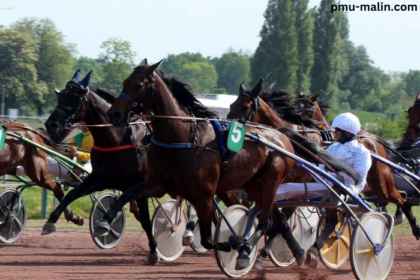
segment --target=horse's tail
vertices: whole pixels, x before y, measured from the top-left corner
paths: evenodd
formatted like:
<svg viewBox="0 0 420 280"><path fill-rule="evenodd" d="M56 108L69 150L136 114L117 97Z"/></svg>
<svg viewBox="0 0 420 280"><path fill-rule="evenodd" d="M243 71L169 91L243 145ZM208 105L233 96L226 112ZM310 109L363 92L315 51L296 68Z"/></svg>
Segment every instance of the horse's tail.
<svg viewBox="0 0 420 280"><path fill-rule="evenodd" d="M333 156L321 147L314 142L312 142L298 133L294 131L289 128L282 128L278 129L292 140L291 142L295 150L297 155L301 157L310 162L318 162L322 163L319 159L324 161L337 171L343 172L350 176L355 182L357 185L361 179L358 173L352 168L339 159ZM320 158L317 158L314 155L318 156Z"/></svg>

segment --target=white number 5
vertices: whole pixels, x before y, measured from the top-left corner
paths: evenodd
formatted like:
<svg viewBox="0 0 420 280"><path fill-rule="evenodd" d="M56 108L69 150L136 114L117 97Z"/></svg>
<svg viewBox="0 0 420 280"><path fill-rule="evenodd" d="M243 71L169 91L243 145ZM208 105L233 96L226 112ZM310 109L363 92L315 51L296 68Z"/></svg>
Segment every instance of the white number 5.
<svg viewBox="0 0 420 280"><path fill-rule="evenodd" d="M239 130L243 127L243 123L237 122L235 124L234 130L233 128L232 136L231 138L234 143L238 143L241 139L241 130ZM235 136L236 133L236 138Z"/></svg>

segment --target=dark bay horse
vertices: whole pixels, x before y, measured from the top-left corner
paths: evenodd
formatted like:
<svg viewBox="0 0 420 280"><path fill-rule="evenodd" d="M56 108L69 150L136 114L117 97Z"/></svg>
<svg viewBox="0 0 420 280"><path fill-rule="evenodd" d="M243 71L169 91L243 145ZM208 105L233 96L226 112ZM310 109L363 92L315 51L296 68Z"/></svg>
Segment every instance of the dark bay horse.
<svg viewBox="0 0 420 280"><path fill-rule="evenodd" d="M64 209L73 201L83 196L107 189L114 189L123 191L143 181L148 171L146 156L147 145L150 143L151 133L144 123L114 127L91 127L90 130L94 139L94 147L91 152L92 173L88 176L80 186L71 190L60 204L51 214L43 229L45 235L55 231L54 225ZM78 70L64 90L58 92L58 100L56 108L45 124L48 132L55 141L61 142L69 132L68 126L83 121L88 125L96 125L109 124L107 112L116 97L110 93L100 89L93 91L89 90L88 86L92 70L83 80L79 81L80 72ZM139 220L149 239L150 253L148 257L148 264L156 264L159 260L156 250L156 242L152 234L147 198L136 198L137 205L131 204L130 211L134 213L137 220Z"/></svg>
<svg viewBox="0 0 420 280"><path fill-rule="evenodd" d="M419 140L420 130L420 92L416 97L415 101L412 107L411 107L407 110L409 123L406 130L404 134L399 148L402 149L409 150L414 143Z"/></svg>
<svg viewBox="0 0 420 280"><path fill-rule="evenodd" d="M53 192L58 201L63 201L64 193L59 182L52 180L48 172L47 161L47 154L43 151L32 145L23 141L17 139L11 136L6 136L4 146L0 153L0 176L7 174L15 174L17 166L21 166L24 168L26 176L30 178L33 183L42 188L49 190ZM57 148L51 145L51 141L44 131L38 129L36 130L24 123L16 122L2 122L0 125L6 127L7 131L19 133L29 139L36 143L50 148L54 150ZM79 216L74 216L69 207L64 210L66 221L71 221L75 224L80 226L83 225L83 219Z"/></svg>
<svg viewBox="0 0 420 280"><path fill-rule="evenodd" d="M370 188L370 190L363 191L366 196L373 195L377 196L384 201L393 203L397 205L397 208L401 208L404 214L406 215L412 229L413 234L418 241L420 238L420 228L414 215L411 209L412 206L404 199L398 190L398 186L395 185L394 177L390 168L386 165L378 161L373 159L372 164L367 177L367 183ZM376 153L382 157L387 158L396 163L401 162L407 163L405 158L398 155L390 149L388 144L386 143L379 137L362 130L357 136L359 142L363 144L367 149ZM324 123L327 129L330 125L325 120L323 113L323 111L316 100L317 95L313 96L299 95L299 96L296 102L297 108L306 108L306 111L314 110L313 116L314 120ZM420 120L418 116L413 116L413 122L415 119ZM407 129L411 132L410 125ZM312 109L308 107L312 105Z"/></svg>
<svg viewBox="0 0 420 280"><path fill-rule="evenodd" d="M202 245L207 249L230 250L230 244L214 244L211 237L212 201L215 194L220 194L239 187L244 188L251 198L263 207L259 227L243 247L249 253L267 229L270 211L273 205L273 199L278 186L285 180L293 167L294 161L253 141L245 140L243 149L230 160L224 176L220 177L223 160L219 151L221 147L213 126L208 120L214 118L215 113L201 104L188 89L183 92L172 92L164 81L164 73L155 70L161 62L148 66L145 59L123 83L123 91L108 112L111 122L116 125L126 122L127 118L132 112L137 113L144 112L150 114L153 121L153 133L152 144L147 153L149 173L144 183L125 192L94 229L99 231L108 230L104 223L112 220L121 207L131 199L137 197L159 197L169 192L179 195L191 202L198 214ZM247 132L261 135L294 154L294 146L286 135L270 128L262 127L247 127ZM354 171L334 159L324 151L307 141L303 145L316 153L336 168L350 174L357 181L357 176ZM300 137L296 133L289 131L290 137Z"/></svg>

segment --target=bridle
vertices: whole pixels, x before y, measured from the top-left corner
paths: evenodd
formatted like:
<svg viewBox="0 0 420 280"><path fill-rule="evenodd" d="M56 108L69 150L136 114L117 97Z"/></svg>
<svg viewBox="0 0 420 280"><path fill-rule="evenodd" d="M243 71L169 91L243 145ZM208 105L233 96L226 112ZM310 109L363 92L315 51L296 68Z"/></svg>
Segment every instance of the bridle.
<svg viewBox="0 0 420 280"><path fill-rule="evenodd" d="M135 68L133 72L135 72L140 73L146 77L148 81L147 90L140 100L137 102L131 98L127 93L121 92L119 96L121 97L130 103L133 109L138 106L139 103L141 107L143 104L146 99L149 95L150 94L152 99L153 97L154 88L155 76L155 72L153 71L152 75L143 69L139 68Z"/></svg>
<svg viewBox="0 0 420 280"><path fill-rule="evenodd" d="M316 109L316 104L305 95L297 99L294 105L296 109L296 112L300 114L304 112L308 112L310 113L309 118L312 119L313 119ZM311 107L309 108L301 107L297 106L298 103L305 104L305 103L311 105Z"/></svg>
<svg viewBox="0 0 420 280"><path fill-rule="evenodd" d="M70 129L73 123L72 122L75 118L76 117L76 113L79 112L84 105L87 101L87 97L89 93L89 88L84 89L78 84L71 81L66 85L65 94L66 94L73 90L82 91L83 91L83 96L79 98L75 107L60 105L62 104L57 104L56 108L53 110L56 111L65 117L64 124L64 125L66 129Z"/></svg>
<svg viewBox="0 0 420 280"><path fill-rule="evenodd" d="M409 121L408 127L406 128L410 128L414 130L417 134L418 137L420 134L420 123L414 124ZM407 110L408 114L412 108L417 105L420 105L420 99L416 100L416 101L412 107L411 107Z"/></svg>

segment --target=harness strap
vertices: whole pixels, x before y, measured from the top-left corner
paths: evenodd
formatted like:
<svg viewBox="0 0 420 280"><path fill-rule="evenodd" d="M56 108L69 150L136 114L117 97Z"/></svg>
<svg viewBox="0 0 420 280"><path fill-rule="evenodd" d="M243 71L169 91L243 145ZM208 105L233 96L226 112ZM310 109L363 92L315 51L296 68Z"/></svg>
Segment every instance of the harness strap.
<svg viewBox="0 0 420 280"><path fill-rule="evenodd" d="M158 146L166 148L179 149L189 149L194 148L194 145L190 143L184 143L168 144L160 142L153 137L152 136L151 141L152 143Z"/></svg>
<svg viewBox="0 0 420 280"><path fill-rule="evenodd" d="M129 149L133 149L136 147L133 145L127 145L115 147L107 148L103 148L93 145L93 147L92 148L98 151L105 152L110 152L124 150Z"/></svg>

